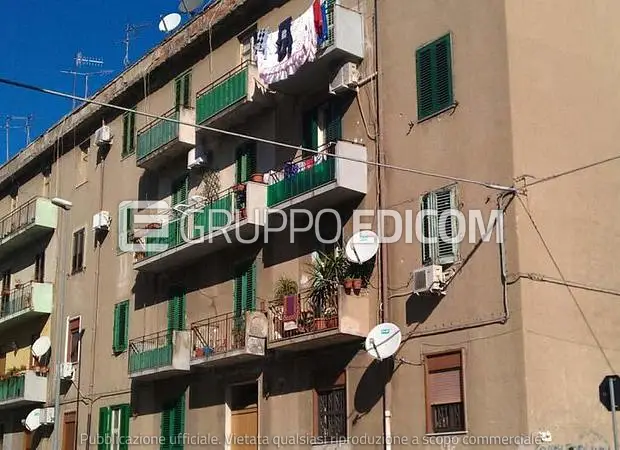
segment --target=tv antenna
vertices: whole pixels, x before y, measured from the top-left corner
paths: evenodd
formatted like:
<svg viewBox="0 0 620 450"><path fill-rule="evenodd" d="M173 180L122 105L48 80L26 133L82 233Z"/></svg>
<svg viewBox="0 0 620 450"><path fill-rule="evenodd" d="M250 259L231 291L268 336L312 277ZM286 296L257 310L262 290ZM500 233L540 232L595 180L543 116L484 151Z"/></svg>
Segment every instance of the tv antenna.
<svg viewBox="0 0 620 450"><path fill-rule="evenodd" d="M4 126L5 130L6 152L6 161L8 161L10 152L10 141L9 137L10 133L10 129L15 129L24 128L26 135L26 145L30 144L30 133L33 116L34 115L30 114L26 116L22 116L6 115L5 120ZM14 120L21 120L25 121L25 124L21 126L15 126L10 123Z"/></svg>
<svg viewBox="0 0 620 450"><path fill-rule="evenodd" d="M73 75L73 95L76 96L76 85L78 76L83 76L85 79L85 92L84 97L88 98L88 80L90 76L103 75L109 74L113 72L112 70L104 70L88 72L81 72L77 70L82 66L101 67L105 64L102 59L85 56L78 50L74 60L74 70L63 70L62 73ZM74 98L71 105L73 110L76 106L76 100Z"/></svg>
<svg viewBox="0 0 620 450"><path fill-rule="evenodd" d="M129 49L131 40L136 38L139 31L142 29L152 25L151 23L144 23L140 24L127 24L125 30L125 38L119 43L123 43L125 47L125 52L123 62L124 67L127 68L130 64L129 53Z"/></svg>

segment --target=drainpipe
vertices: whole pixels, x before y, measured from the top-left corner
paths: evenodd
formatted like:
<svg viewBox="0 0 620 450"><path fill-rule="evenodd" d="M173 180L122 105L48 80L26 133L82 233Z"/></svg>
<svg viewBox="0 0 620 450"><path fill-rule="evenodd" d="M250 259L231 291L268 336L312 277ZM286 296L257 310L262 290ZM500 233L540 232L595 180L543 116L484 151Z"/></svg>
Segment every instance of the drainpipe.
<svg viewBox="0 0 620 450"><path fill-rule="evenodd" d="M382 102L380 96L380 92L379 83L381 79L379 69L379 41L378 0L374 0L373 12L374 44L374 56L375 68L376 80L374 84L377 108L375 122L375 153L377 162L381 162L381 146L382 138L380 121L382 116ZM381 301L380 308L380 314L381 322L388 321L390 317L389 310L388 288L387 277L387 245L381 241L379 253L379 272L380 294ZM387 374L386 381L383 391L383 418L384 450L391 450L391 438L392 434L391 429L391 400L392 392L389 374ZM380 166L376 166L377 207L380 211L385 203L382 185L383 179L382 174L383 168Z"/></svg>

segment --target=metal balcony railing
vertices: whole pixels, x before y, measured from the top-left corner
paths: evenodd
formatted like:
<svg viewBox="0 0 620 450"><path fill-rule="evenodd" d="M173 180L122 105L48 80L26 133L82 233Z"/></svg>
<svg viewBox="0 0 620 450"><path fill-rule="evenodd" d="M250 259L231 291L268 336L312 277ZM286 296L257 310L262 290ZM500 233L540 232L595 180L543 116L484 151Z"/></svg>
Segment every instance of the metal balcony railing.
<svg viewBox="0 0 620 450"><path fill-rule="evenodd" d="M267 311L269 322L269 342L273 342L299 336L335 329L339 328L338 303L336 298L329 302L323 305L316 305L309 299L299 295L289 296L269 302L267 306Z"/></svg>
<svg viewBox="0 0 620 450"><path fill-rule="evenodd" d="M196 122L200 124L213 117L227 108L244 99L248 93L248 82L250 62L246 61L228 72L197 93L196 108Z"/></svg>
<svg viewBox="0 0 620 450"><path fill-rule="evenodd" d="M173 330L165 330L151 334L129 341L129 356L128 360L129 364L129 373L139 372L145 370L161 368L172 364L173 348L172 342Z"/></svg>
<svg viewBox="0 0 620 450"><path fill-rule="evenodd" d="M0 307L0 320L17 313L30 308L32 304L33 282L31 281L13 289L12 291L2 292Z"/></svg>
<svg viewBox="0 0 620 450"><path fill-rule="evenodd" d="M271 207L287 200L293 198L331 182L335 180L335 159L333 156L333 147L331 144L324 154L314 154L310 156L306 156L298 157L285 163L281 176L283 178L268 186L267 195L267 206Z"/></svg>
<svg viewBox="0 0 620 450"><path fill-rule="evenodd" d="M160 148L177 138L179 135L179 124L177 123L161 119L158 119L151 122L137 132L137 146L136 157L137 161L141 160ZM179 119L179 109L173 108L162 115L165 117L177 120Z"/></svg>
<svg viewBox="0 0 620 450"><path fill-rule="evenodd" d="M225 353L235 350L241 349L245 347L245 336L246 326L245 315L236 315L232 312L212 317L196 322L191 327L192 335L192 359L197 359Z"/></svg>
<svg viewBox="0 0 620 450"><path fill-rule="evenodd" d="M39 197L34 197L24 204L20 206L15 210L0 219L0 231L1 235L0 238L4 239L35 222L36 218L36 202Z"/></svg>
<svg viewBox="0 0 620 450"><path fill-rule="evenodd" d="M24 396L25 388L25 375L24 373L16 375L10 376L0 381L0 402L16 399L20 398Z"/></svg>

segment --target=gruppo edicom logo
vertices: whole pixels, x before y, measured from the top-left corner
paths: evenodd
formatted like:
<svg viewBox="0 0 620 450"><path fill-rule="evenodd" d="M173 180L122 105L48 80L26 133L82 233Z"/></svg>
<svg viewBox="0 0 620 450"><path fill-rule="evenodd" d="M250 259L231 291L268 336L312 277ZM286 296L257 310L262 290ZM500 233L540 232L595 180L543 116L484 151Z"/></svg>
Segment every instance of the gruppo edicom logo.
<svg viewBox="0 0 620 450"><path fill-rule="evenodd" d="M318 242L325 244L334 244L342 240L344 221L336 209L324 209L312 212L305 209L291 209L287 210L263 208L241 213L232 209L215 209L182 205L171 207L166 201L124 201L119 206L119 222L118 227L119 247L122 251L158 253L166 250L173 245L189 242L210 242L214 239L224 239L228 242L253 243L263 240L266 244L274 233L288 232L292 244L303 234L314 233ZM484 212L480 210L470 210L467 217L459 209L425 209L420 211L372 210L355 210L350 218L352 225L352 234L364 230L371 230L376 233L380 242L389 244L399 242L429 245L455 244L465 241L473 244L480 241L489 242L495 234L495 243L503 242L502 210L494 209ZM254 233L248 232L248 228L254 229Z"/></svg>

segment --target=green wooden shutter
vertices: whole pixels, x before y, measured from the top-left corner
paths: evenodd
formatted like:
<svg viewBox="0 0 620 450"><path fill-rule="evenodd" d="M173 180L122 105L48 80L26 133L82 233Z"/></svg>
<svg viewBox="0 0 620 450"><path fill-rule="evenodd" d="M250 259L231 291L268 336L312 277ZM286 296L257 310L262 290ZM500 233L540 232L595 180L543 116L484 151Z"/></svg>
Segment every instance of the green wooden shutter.
<svg viewBox="0 0 620 450"><path fill-rule="evenodd" d="M173 439L174 437L173 444L174 444L171 448L175 450L183 450L183 443L182 436L184 432L185 428L185 394L183 394L176 403L172 412L172 419L171 428Z"/></svg>
<svg viewBox="0 0 620 450"><path fill-rule="evenodd" d="M183 290L179 288L176 288L170 291L170 297L168 303L168 330L183 330L185 327L185 294Z"/></svg>
<svg viewBox="0 0 620 450"><path fill-rule="evenodd" d="M237 317L241 316L243 309L243 272L237 271L234 281L233 288L233 316Z"/></svg>
<svg viewBox="0 0 620 450"><path fill-rule="evenodd" d="M435 195L437 211L437 227L439 240L437 246L437 259L440 264L451 264L457 259L458 243L454 241L458 234L458 223L455 215L446 216L444 223L441 223L442 214L447 214L448 211L456 209L457 205L456 198L456 190L452 188L437 191ZM442 232L440 232L440 227L444 228L443 235L446 240L442 239Z"/></svg>
<svg viewBox="0 0 620 450"><path fill-rule="evenodd" d="M123 140L122 157L127 156L133 153L135 149L135 113L131 112L123 114Z"/></svg>
<svg viewBox="0 0 620 450"><path fill-rule="evenodd" d="M109 407L101 407L99 411L99 437L101 438L98 444L98 450L109 450L110 448L109 444L111 435L111 411Z"/></svg>
<svg viewBox="0 0 620 450"><path fill-rule="evenodd" d="M177 205L186 201L188 193L188 176L184 175L173 182L171 187L172 195L172 206Z"/></svg>
<svg viewBox="0 0 620 450"><path fill-rule="evenodd" d="M236 149L236 183L246 183L255 172L256 174L256 161L257 157L256 152L256 143L250 143L248 144L243 144Z"/></svg>
<svg viewBox="0 0 620 450"><path fill-rule="evenodd" d="M183 89L182 83L182 79L180 78L176 78L174 87L175 93L175 108L177 109L181 106L182 98L182 87Z"/></svg>
<svg viewBox="0 0 620 450"><path fill-rule="evenodd" d="M119 450L129 450L129 444L128 446L129 438L129 421L131 413L131 408L129 404L124 404L119 407L121 413L121 417L120 432L121 442L119 446Z"/></svg>
<svg viewBox="0 0 620 450"><path fill-rule="evenodd" d="M330 101L326 110L325 131L325 140L327 143L339 141L342 137L342 122L343 106L339 98Z"/></svg>
<svg viewBox="0 0 620 450"><path fill-rule="evenodd" d="M184 75L183 80L183 90L182 94L183 98L183 106L188 107L191 105L191 72L189 72Z"/></svg>
<svg viewBox="0 0 620 450"><path fill-rule="evenodd" d="M128 343L129 301L124 301L115 305L114 314L113 344L113 351L116 352L126 351Z"/></svg>
<svg viewBox="0 0 620 450"><path fill-rule="evenodd" d="M435 194L431 192L424 195L421 200L421 211L426 211L422 221L422 236L430 240L437 237L436 222L435 217L436 209ZM429 264L434 262L436 258L436 244L433 242L422 242L422 264Z"/></svg>
<svg viewBox="0 0 620 450"><path fill-rule="evenodd" d="M451 106L454 102L453 97L452 69L451 54L451 39L449 34L448 34L416 51L417 101L418 99L418 118L423 119Z"/></svg>
<svg viewBox="0 0 620 450"><path fill-rule="evenodd" d="M245 274L246 281L245 286L245 300L243 310L246 311L252 311L255 309L256 289L256 263L254 262L248 269Z"/></svg>
<svg viewBox="0 0 620 450"><path fill-rule="evenodd" d="M315 108L304 113L302 120L302 146L305 148L316 150L318 146L318 110Z"/></svg>
<svg viewBox="0 0 620 450"><path fill-rule="evenodd" d="M171 449L170 443L171 427L171 408L165 408L161 414L160 431L162 440L161 441L160 450L167 450Z"/></svg>

